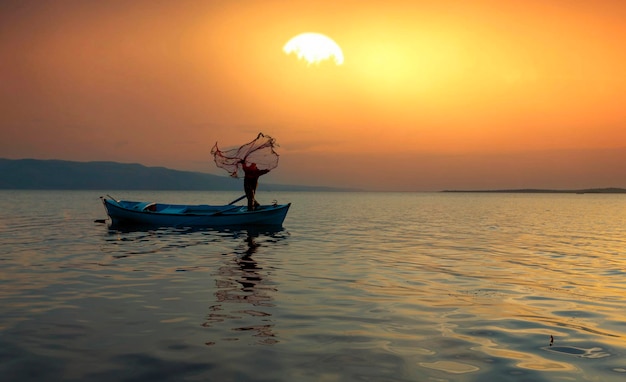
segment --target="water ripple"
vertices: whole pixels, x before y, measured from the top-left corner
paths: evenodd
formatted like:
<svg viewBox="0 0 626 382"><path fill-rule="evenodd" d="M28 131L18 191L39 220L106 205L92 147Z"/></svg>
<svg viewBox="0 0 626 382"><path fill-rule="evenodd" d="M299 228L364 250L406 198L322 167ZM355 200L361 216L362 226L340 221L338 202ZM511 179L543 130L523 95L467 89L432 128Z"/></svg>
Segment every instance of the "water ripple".
<svg viewBox="0 0 626 382"><path fill-rule="evenodd" d="M622 381L626 372L623 303L626 292L626 200L620 195L519 195L372 193L283 193L279 197L294 202L283 230L162 228L122 229L93 222L104 213L96 197L90 192L5 193L1 200L0 253L0 373L9 380L208 380L274 381L363 380L400 381L428 380L499 381L534 380ZM137 198L204 201L206 193L136 193ZM232 195L217 193L217 197L232 201Z"/></svg>

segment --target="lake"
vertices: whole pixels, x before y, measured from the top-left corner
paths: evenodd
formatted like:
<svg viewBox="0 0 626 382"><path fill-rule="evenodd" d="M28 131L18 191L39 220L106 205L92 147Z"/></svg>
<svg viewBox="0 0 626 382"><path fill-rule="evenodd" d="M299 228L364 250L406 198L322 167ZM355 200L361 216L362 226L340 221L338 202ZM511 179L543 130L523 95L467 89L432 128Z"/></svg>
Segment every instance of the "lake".
<svg viewBox="0 0 626 382"><path fill-rule="evenodd" d="M371 193L263 192L261 183L258 198L262 202L294 203L281 229L114 229L95 221L106 217L97 191L0 191L0 376L8 381L626 381L626 195L431 193ZM225 204L241 195L233 192L114 192L115 198L164 202Z"/></svg>

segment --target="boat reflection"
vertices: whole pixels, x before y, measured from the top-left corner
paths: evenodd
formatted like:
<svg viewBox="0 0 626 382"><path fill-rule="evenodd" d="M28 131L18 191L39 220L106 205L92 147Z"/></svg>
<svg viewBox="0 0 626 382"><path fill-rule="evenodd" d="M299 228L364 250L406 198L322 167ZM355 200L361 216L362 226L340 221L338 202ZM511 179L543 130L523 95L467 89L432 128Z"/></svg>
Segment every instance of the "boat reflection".
<svg viewBox="0 0 626 382"><path fill-rule="evenodd" d="M208 312L202 321L202 326L206 328L212 340L204 343L212 345L219 341L231 341L240 340L244 336L251 336L253 342L263 344L273 344L277 342L272 319L273 299L277 291L269 276L274 268L273 261L277 261L271 250L290 235L281 227L243 227L218 229L195 227L164 228L125 226L123 227L109 227L102 250L110 257L107 263L116 265L116 271L122 271L121 278L138 269L146 270L145 256L149 255L151 260L150 264L158 264L152 271L151 278L171 278L169 259L175 259L176 271L199 270L207 270L214 281L214 301L209 302ZM177 256L155 258L154 254L175 253ZM226 252L216 252L223 247L227 247ZM118 261L124 259L123 264Z"/></svg>
<svg viewBox="0 0 626 382"><path fill-rule="evenodd" d="M269 272L254 259L253 255L261 250L264 257L269 256L271 245L286 237L284 231L280 230L270 231L246 230L244 239L234 253L225 255L229 259L215 272L215 280L217 291L215 292L216 304L209 307L209 312L203 325L205 327L213 327L221 323L229 322L237 322L237 326L231 329L235 333L250 332L258 344L273 344L278 342L274 332L271 310L274 306L272 297L277 291L268 278ZM222 340L239 340L239 333L233 338L226 338ZM207 342L206 345L212 345L216 342Z"/></svg>
<svg viewBox="0 0 626 382"><path fill-rule="evenodd" d="M110 222L106 220L97 220L96 223L105 225L109 234L141 232L153 232L157 231L161 232L180 233L209 232L232 233L235 237L241 232L250 232L254 235L265 234L270 234L284 231L283 225L246 225L224 226L210 227L212 226L164 226L145 224L118 224Z"/></svg>

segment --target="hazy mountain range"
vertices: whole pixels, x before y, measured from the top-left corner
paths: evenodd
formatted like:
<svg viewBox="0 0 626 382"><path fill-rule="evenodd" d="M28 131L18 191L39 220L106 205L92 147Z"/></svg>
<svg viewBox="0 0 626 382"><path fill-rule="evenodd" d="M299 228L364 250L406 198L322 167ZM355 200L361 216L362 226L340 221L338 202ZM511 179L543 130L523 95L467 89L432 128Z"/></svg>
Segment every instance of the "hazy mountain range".
<svg viewBox="0 0 626 382"><path fill-rule="evenodd" d="M69 190L156 190L229 191L242 190L242 183L241 179L196 172L174 170L162 167L149 167L139 164L129 164L103 161L85 162L54 160L21 159L15 160L0 158L0 189L46 189ZM626 189L618 188L596 188L594 189L566 190L532 189L500 190L446 190L443 192L499 192L522 193L626 193ZM310 186L273 184L262 182L261 189L268 191L360 191L355 189Z"/></svg>
<svg viewBox="0 0 626 382"><path fill-rule="evenodd" d="M162 167L149 167L138 164L128 164L113 162L80 162L57 160L45 160L27 159L13 160L0 158L0 189L37 189L82 190L196 190L200 191L209 190L221 191L242 190L242 180L224 176L218 176L204 173L174 170ZM263 190L282 191L349 191L345 189L323 187L270 184L263 182L262 186Z"/></svg>

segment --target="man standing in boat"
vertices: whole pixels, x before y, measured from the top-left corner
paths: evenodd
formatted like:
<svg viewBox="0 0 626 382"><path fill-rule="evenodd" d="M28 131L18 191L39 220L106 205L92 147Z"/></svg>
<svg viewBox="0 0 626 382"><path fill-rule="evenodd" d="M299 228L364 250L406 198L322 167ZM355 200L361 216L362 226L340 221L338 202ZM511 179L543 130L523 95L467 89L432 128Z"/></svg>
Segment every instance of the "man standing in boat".
<svg viewBox="0 0 626 382"><path fill-rule="evenodd" d="M245 159L244 159L239 162L242 164L242 168L244 172L244 188L245 194L247 198L248 204L248 211L252 211L260 205L255 199L255 195L258 184L258 178L263 175L269 172L269 170L262 170L258 169L256 163L251 163L248 165Z"/></svg>

